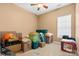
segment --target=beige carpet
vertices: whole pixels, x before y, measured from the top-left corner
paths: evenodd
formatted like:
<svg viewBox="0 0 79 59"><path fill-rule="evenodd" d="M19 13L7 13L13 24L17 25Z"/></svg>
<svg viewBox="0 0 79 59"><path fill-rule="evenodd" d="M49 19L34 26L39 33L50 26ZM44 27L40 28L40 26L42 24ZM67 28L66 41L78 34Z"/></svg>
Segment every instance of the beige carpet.
<svg viewBox="0 0 79 59"><path fill-rule="evenodd" d="M60 47L60 43L56 42L54 42L50 44L46 44L46 46L42 48L33 49L29 51L22 53L24 52L20 52L15 55L20 56L78 56L78 54L66 53L68 52L61 51Z"/></svg>

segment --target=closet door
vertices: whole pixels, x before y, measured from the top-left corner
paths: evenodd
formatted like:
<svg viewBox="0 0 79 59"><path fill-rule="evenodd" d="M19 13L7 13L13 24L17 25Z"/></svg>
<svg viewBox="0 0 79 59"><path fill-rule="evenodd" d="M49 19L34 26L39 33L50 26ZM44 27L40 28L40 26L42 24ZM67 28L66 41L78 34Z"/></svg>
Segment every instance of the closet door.
<svg viewBox="0 0 79 59"><path fill-rule="evenodd" d="M71 37L71 15L64 15L66 16L61 16L57 18L57 36L58 38L62 38L63 35L67 35Z"/></svg>

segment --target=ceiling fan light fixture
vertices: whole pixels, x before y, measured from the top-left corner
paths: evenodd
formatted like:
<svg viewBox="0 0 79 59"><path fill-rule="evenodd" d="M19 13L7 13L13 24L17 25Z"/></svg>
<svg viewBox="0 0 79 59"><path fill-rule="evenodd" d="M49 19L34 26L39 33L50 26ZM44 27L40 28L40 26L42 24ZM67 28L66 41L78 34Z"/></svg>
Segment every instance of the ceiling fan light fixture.
<svg viewBox="0 0 79 59"><path fill-rule="evenodd" d="M38 12L41 8L46 9L48 8L48 4L43 3L39 3L37 4L31 4L31 6L37 7Z"/></svg>
<svg viewBox="0 0 79 59"><path fill-rule="evenodd" d="M38 7L43 7L43 4L38 4Z"/></svg>

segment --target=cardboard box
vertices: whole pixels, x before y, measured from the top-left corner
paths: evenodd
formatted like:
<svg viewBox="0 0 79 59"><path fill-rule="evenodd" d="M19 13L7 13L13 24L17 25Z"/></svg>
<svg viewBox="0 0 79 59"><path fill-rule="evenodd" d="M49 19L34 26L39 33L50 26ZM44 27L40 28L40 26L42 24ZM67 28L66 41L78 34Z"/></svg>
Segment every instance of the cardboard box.
<svg viewBox="0 0 79 59"><path fill-rule="evenodd" d="M8 49L15 53L21 51L21 44L15 44L17 45L13 45L6 47Z"/></svg>
<svg viewBox="0 0 79 59"><path fill-rule="evenodd" d="M22 41L22 51L24 52L28 51L32 49L32 43L30 39L26 39Z"/></svg>
<svg viewBox="0 0 79 59"><path fill-rule="evenodd" d="M39 45L39 47L43 47L47 44L44 42L40 42Z"/></svg>

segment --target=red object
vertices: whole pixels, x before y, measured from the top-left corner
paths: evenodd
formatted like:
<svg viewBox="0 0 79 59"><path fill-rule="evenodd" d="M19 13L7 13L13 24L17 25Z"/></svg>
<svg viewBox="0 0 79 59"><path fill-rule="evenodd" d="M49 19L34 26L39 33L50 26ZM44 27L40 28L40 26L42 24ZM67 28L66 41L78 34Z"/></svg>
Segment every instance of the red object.
<svg viewBox="0 0 79 59"><path fill-rule="evenodd" d="M12 39L16 37L15 36L13 33L6 33L3 35L3 39L6 40Z"/></svg>
<svg viewBox="0 0 79 59"><path fill-rule="evenodd" d="M62 41L61 44L61 50L64 51L71 53L73 53L77 52L77 47L75 42L66 42ZM64 48L64 46L67 44L72 46L71 50L72 48L72 51L69 51Z"/></svg>
<svg viewBox="0 0 79 59"><path fill-rule="evenodd" d="M5 33L3 37L4 40L8 40L10 37L9 33Z"/></svg>

